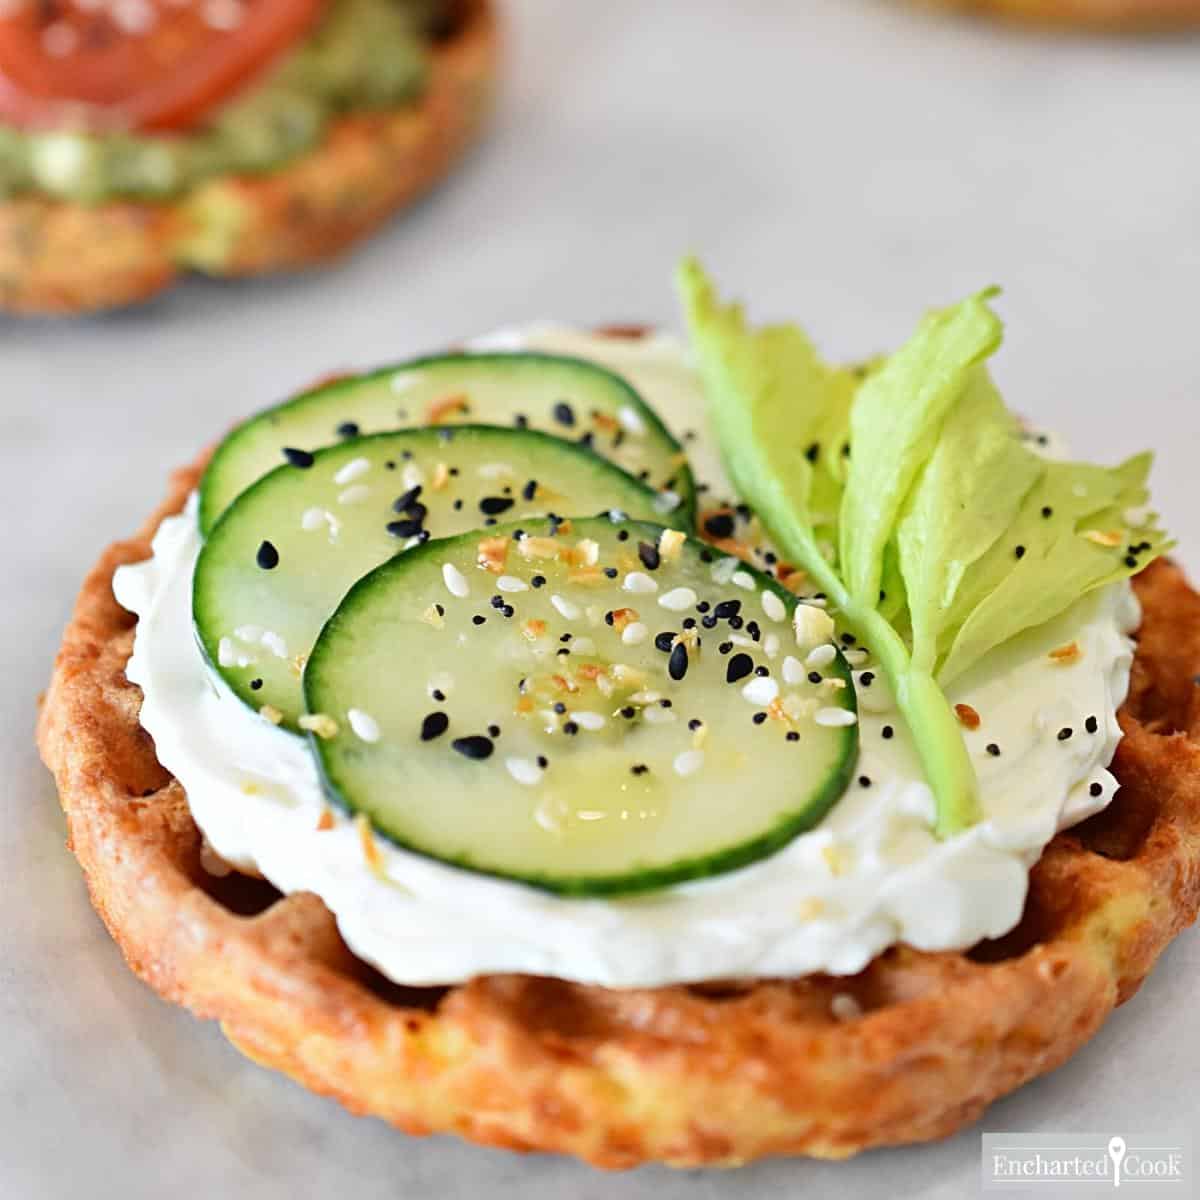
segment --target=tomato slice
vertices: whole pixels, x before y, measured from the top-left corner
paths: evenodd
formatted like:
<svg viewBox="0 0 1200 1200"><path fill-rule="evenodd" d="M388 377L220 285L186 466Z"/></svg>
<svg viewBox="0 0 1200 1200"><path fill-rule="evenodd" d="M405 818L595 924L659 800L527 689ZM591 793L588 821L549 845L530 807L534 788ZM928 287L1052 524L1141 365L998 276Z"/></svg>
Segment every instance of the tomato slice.
<svg viewBox="0 0 1200 1200"><path fill-rule="evenodd" d="M24 128L84 127L90 129L177 130L191 126L300 39L323 13L327 0L18 0L9 2L0 17L0 119Z"/></svg>

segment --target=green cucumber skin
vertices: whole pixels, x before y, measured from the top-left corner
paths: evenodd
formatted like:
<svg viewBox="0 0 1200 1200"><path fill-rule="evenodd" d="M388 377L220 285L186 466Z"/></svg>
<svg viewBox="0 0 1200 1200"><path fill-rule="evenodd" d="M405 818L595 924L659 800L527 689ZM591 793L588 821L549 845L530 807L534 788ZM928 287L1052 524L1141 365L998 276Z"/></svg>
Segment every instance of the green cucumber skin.
<svg viewBox="0 0 1200 1200"><path fill-rule="evenodd" d="M312 474L332 456L351 457L385 445L398 447L442 445L442 428L452 431L448 445L465 442L498 455L518 442L532 459L537 457L537 449L546 448L570 458L577 458L584 470L613 483L614 501L637 496L652 510L656 491L622 470L619 466L578 444L535 429L518 430L500 426L462 424L444 427L426 426L359 436L313 452L315 462L311 468L299 468L285 462L254 482L226 508L210 532L193 576L192 589L193 632L212 672L224 680L236 697L256 712L265 701L261 693L251 690L248 681L233 678L218 665L219 633L214 632L205 598L207 556L219 552L223 533L241 519L241 513L261 494L273 488L276 479ZM457 536L477 540L501 530L502 526L479 527ZM395 558L412 553L421 546L407 550L397 549ZM567 512L559 514L566 517L592 516ZM513 526L530 525L530 518ZM425 545L440 544L436 538Z"/></svg>
<svg viewBox="0 0 1200 1200"><path fill-rule="evenodd" d="M228 463L235 461L243 443L257 435L264 426L276 426L281 419L304 410L349 399L359 388L371 387L402 372L444 365L545 365L579 370L616 388L644 421L649 431L670 446L681 462L674 469L680 503L671 515L685 530L694 530L696 511L696 487L683 447L640 393L622 376L598 364L582 358L533 351L511 352L490 351L426 355L336 380L298 394L278 404L267 407L238 425L218 446L210 460L200 484L199 519L201 533L207 536L239 492L231 496L221 495L220 481ZM608 461L615 461L595 450L580 446L584 450ZM415 425L399 425L390 433L420 427Z"/></svg>
<svg viewBox="0 0 1200 1200"><path fill-rule="evenodd" d="M435 854L380 827L371 814L355 807L341 791L330 769L326 743L314 734L307 735L324 794L338 809L352 817L364 811L375 834L401 850L468 872L518 884L559 896L579 899L632 896L733 871L768 857L820 823L851 784L859 754L858 724L841 729L841 755L826 775L824 784L802 807L759 836L727 848L660 866L633 867L622 874L558 876L533 873L510 873L475 864L468 855L446 856ZM319 678L333 635L363 599L377 586L382 586L401 564L393 558L360 579L327 621L311 653L303 680L307 712L319 711L313 700L314 681ZM840 678L845 685L831 705L859 713L852 672L839 645L836 660L822 671ZM428 542L405 553L403 567L412 568L428 555L444 556L452 545L477 535L467 534ZM790 616L799 599L774 578L743 562L738 569L748 571L759 586L778 594ZM648 522L612 521L612 527L629 529L632 538L655 541L666 527ZM548 523L529 521L493 527L489 532L511 535L519 527L532 534L548 533ZM688 537L684 551L708 550L720 557L728 557L697 538Z"/></svg>

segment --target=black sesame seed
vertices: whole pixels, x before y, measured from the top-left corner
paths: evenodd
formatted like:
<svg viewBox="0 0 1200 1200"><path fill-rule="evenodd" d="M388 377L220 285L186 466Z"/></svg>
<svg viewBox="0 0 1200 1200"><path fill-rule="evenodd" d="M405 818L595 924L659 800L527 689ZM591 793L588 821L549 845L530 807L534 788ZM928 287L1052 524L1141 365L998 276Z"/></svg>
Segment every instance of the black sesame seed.
<svg viewBox="0 0 1200 1200"><path fill-rule="evenodd" d="M871 786L871 780L869 776L861 775L858 779L859 785L864 788Z"/></svg>
<svg viewBox="0 0 1200 1200"><path fill-rule="evenodd" d="M360 427L356 422L350 421L346 421L339 424L336 428L336 432L339 437L346 438L350 438L357 437L360 432Z"/></svg>
<svg viewBox="0 0 1200 1200"><path fill-rule="evenodd" d="M718 623L718 620L715 615L709 615L702 617L701 622L704 629L714 629Z"/></svg>
<svg viewBox="0 0 1200 1200"><path fill-rule="evenodd" d="M796 742L800 740L800 734L794 730L789 730L786 735L786 740L789 742Z"/></svg>
<svg viewBox="0 0 1200 1200"><path fill-rule="evenodd" d="M263 680L260 678L255 678L250 681L249 685L251 689L255 691L260 690L263 686Z"/></svg>
<svg viewBox="0 0 1200 1200"><path fill-rule="evenodd" d="M575 415L571 406L566 401L559 401L553 407L552 414L555 420L566 427L572 427L575 423Z"/></svg>
<svg viewBox="0 0 1200 1200"><path fill-rule="evenodd" d="M713 537L722 539L731 537L734 532L734 519L731 513L715 513L706 518L704 522L704 529L706 533Z"/></svg>
<svg viewBox="0 0 1200 1200"><path fill-rule="evenodd" d="M703 723L700 719L694 718L688 721L688 729L694 732L698 730L702 727Z"/></svg>
<svg viewBox="0 0 1200 1200"><path fill-rule="evenodd" d="M477 626L483 625L486 621L486 617L477 614L472 617L472 623Z"/></svg>
<svg viewBox="0 0 1200 1200"><path fill-rule="evenodd" d="M664 653L668 653L672 650L677 634L673 631L663 631L656 635L654 641L655 648Z"/></svg>
<svg viewBox="0 0 1200 1200"><path fill-rule="evenodd" d="M817 671L814 670L809 672L807 677L809 682L814 685L822 683L823 676Z"/></svg>
<svg viewBox="0 0 1200 1200"><path fill-rule="evenodd" d="M811 463L815 464L818 460L820 447L819 444L814 442L807 447L805 451L805 458Z"/></svg>
<svg viewBox="0 0 1200 1200"><path fill-rule="evenodd" d="M873 672L869 671L864 671L859 677L859 681L863 687L870 687L874 680L875 676Z"/></svg>
<svg viewBox="0 0 1200 1200"><path fill-rule="evenodd" d="M485 517L482 523L485 527L495 526L498 522L496 517L492 517Z"/></svg>
<svg viewBox="0 0 1200 1200"><path fill-rule="evenodd" d="M487 728L488 735L493 739L499 737L501 731L499 726L495 724L490 724Z"/></svg>
<svg viewBox="0 0 1200 1200"><path fill-rule="evenodd" d="M1001 752L999 745L995 743L990 743L986 746L986 750L989 755L993 757L999 757Z"/></svg>
<svg viewBox="0 0 1200 1200"><path fill-rule="evenodd" d="M577 723L569 720L563 724L562 729L563 733L570 736L574 736L578 733L579 727Z"/></svg>
<svg viewBox="0 0 1200 1200"><path fill-rule="evenodd" d="M1103 786L1098 782L1094 782L1090 785L1089 792L1092 797L1100 797L1103 793Z"/></svg>
<svg viewBox="0 0 1200 1200"><path fill-rule="evenodd" d="M657 570L661 562L661 556L656 546L646 542L639 542L637 548L639 560L648 571Z"/></svg>
<svg viewBox="0 0 1200 1200"><path fill-rule="evenodd" d="M1058 731L1057 738L1060 741L1065 741L1070 739L1073 735L1073 729L1070 727L1063 727Z"/></svg>
<svg viewBox="0 0 1200 1200"><path fill-rule="evenodd" d="M542 575L538 574L531 577L530 584L535 589L543 587L546 583L546 578Z"/></svg>
<svg viewBox="0 0 1200 1200"><path fill-rule="evenodd" d="M728 641L718 644L718 652L724 655L729 653L733 647L733 643Z"/></svg>
<svg viewBox="0 0 1200 1200"><path fill-rule="evenodd" d="M768 677L770 673L768 668L764 665L756 666L754 673L757 677Z"/></svg>
<svg viewBox="0 0 1200 1200"><path fill-rule="evenodd" d="M681 622L683 629L694 629L697 624L695 618L687 617Z"/></svg>
<svg viewBox="0 0 1200 1200"><path fill-rule="evenodd" d="M461 498L456 498L453 503L453 509L456 511L461 511L463 507L464 503Z"/></svg>
<svg viewBox="0 0 1200 1200"><path fill-rule="evenodd" d="M631 768L631 773L636 776L640 776L649 772L649 767L645 764L638 764L634 764Z"/></svg>
<svg viewBox="0 0 1200 1200"><path fill-rule="evenodd" d="M303 469L311 468L316 460L311 452L300 448L284 447L282 453L288 463L296 467Z"/></svg>
<svg viewBox="0 0 1200 1200"><path fill-rule="evenodd" d="M853 634L847 633L842 633L839 637L844 646L852 646L856 644L857 639Z"/></svg>
<svg viewBox="0 0 1200 1200"><path fill-rule="evenodd" d="M566 712L566 705L562 702L557 702L552 706L555 713L561 715Z"/></svg>
<svg viewBox="0 0 1200 1200"><path fill-rule="evenodd" d="M503 596L499 594L496 594L491 597L490 602L492 608L498 610L503 608L505 603ZM566 634L561 640L568 640L570 635Z"/></svg>
<svg viewBox="0 0 1200 1200"><path fill-rule="evenodd" d="M506 618L511 618L515 615L515 610L513 606L506 603L500 610L501 614Z"/></svg>
<svg viewBox="0 0 1200 1200"><path fill-rule="evenodd" d="M1093 715L1088 717L1085 722L1085 729L1090 734L1095 734L1098 730L1098 721L1097 717Z"/></svg>
<svg viewBox="0 0 1200 1200"><path fill-rule="evenodd" d="M435 711L427 715L422 721L420 737L422 741L430 741L442 735L448 729L449 719L444 712Z"/></svg>
<svg viewBox="0 0 1200 1200"><path fill-rule="evenodd" d="M494 750L494 744L489 738L479 735L473 735L452 740L451 747L466 758L481 760L490 757Z"/></svg>
<svg viewBox="0 0 1200 1200"><path fill-rule="evenodd" d="M444 692L440 689L433 689L430 696L437 702L444 702L446 698Z"/></svg>
<svg viewBox="0 0 1200 1200"><path fill-rule="evenodd" d="M256 553L256 563L262 570L272 570L279 564L279 553L275 546L269 541L264 540L260 545Z"/></svg>
<svg viewBox="0 0 1200 1200"><path fill-rule="evenodd" d="M689 663L687 649L683 642L678 642L671 651L668 662L668 672L671 678L676 681L681 681L686 675Z"/></svg>
<svg viewBox="0 0 1200 1200"><path fill-rule="evenodd" d="M728 619L738 614L741 607L741 601L737 599L732 599L719 602L713 610L713 615L720 619Z"/></svg>
<svg viewBox="0 0 1200 1200"><path fill-rule="evenodd" d="M884 725L881 730L881 735L886 740L891 740L894 736L894 727L890 725Z"/></svg>
<svg viewBox="0 0 1200 1200"><path fill-rule="evenodd" d="M726 672L726 682L735 683L751 674L754 668L753 661L749 655L739 652L729 659Z"/></svg>
<svg viewBox="0 0 1200 1200"><path fill-rule="evenodd" d="M1020 560L1026 555L1026 547L1023 545L1018 545L1015 547L1014 554L1016 559Z"/></svg>
<svg viewBox="0 0 1200 1200"><path fill-rule="evenodd" d="M528 428L529 422L528 416L521 413L519 413L514 415L514 424L517 428L522 429Z"/></svg>
<svg viewBox="0 0 1200 1200"><path fill-rule="evenodd" d="M417 536L421 531L421 520L405 519L388 522L385 527L388 534L398 538L406 538Z"/></svg>
<svg viewBox="0 0 1200 1200"><path fill-rule="evenodd" d="M1136 568L1138 565L1138 559L1133 555L1126 555L1123 561L1126 566L1130 568Z"/></svg>
<svg viewBox="0 0 1200 1200"><path fill-rule="evenodd" d="M736 631L741 629L744 623L742 618L737 615L728 618L728 624L731 629Z"/></svg>
<svg viewBox="0 0 1200 1200"><path fill-rule="evenodd" d="M486 515L495 516L502 514L512 508L515 502L511 497L499 496L481 498L479 506L480 511Z"/></svg>
<svg viewBox="0 0 1200 1200"><path fill-rule="evenodd" d="M536 760L538 766L543 770L547 768L549 764L549 761L547 757L539 755Z"/></svg>
<svg viewBox="0 0 1200 1200"><path fill-rule="evenodd" d="M706 548L700 551L699 555L700 561L706 564L711 564L714 560L715 557L711 551Z"/></svg>
<svg viewBox="0 0 1200 1200"><path fill-rule="evenodd" d="M535 497L537 489L537 482L533 479L529 479L522 488L522 498L527 501L532 501Z"/></svg>
<svg viewBox="0 0 1200 1200"><path fill-rule="evenodd" d="M434 604L435 610L439 616L444 616L445 612L444 606L439 602Z"/></svg>
<svg viewBox="0 0 1200 1200"><path fill-rule="evenodd" d="M423 489L421 484L417 484L408 490L396 499L393 504L393 510L399 514L407 513L410 508L418 499L421 494Z"/></svg>
<svg viewBox="0 0 1200 1200"><path fill-rule="evenodd" d="M673 703L669 698L664 698L659 701L660 707L669 709L673 707Z"/></svg>
<svg viewBox="0 0 1200 1200"><path fill-rule="evenodd" d="M617 532L617 539L622 542L627 541L630 535L628 530L622 529Z"/></svg>
<svg viewBox="0 0 1200 1200"><path fill-rule="evenodd" d="M637 710L632 706L625 706L620 711L620 715L625 719L632 719L637 715Z"/></svg>
<svg viewBox="0 0 1200 1200"><path fill-rule="evenodd" d="M561 634L559 640L562 643L569 643L572 639L573 636L570 632Z"/></svg>
<svg viewBox="0 0 1200 1200"><path fill-rule="evenodd" d="M764 712L758 712L753 715L752 720L755 725L760 725L766 721L768 715Z"/></svg>
<svg viewBox="0 0 1200 1200"><path fill-rule="evenodd" d="M617 578L619 573L618 569L614 567L606 567L603 572L606 578L613 579Z"/></svg>
<svg viewBox="0 0 1200 1200"><path fill-rule="evenodd" d="M1041 514L1043 518L1048 519L1053 515L1053 510L1051 506L1044 506L1041 510Z"/></svg>
<svg viewBox="0 0 1200 1200"><path fill-rule="evenodd" d="M577 440L577 444L589 449L594 448L594 433L591 431L585 431Z"/></svg>
<svg viewBox="0 0 1200 1200"><path fill-rule="evenodd" d="M750 619L746 626L746 632L753 640L758 641L761 639L761 629L756 621Z"/></svg>

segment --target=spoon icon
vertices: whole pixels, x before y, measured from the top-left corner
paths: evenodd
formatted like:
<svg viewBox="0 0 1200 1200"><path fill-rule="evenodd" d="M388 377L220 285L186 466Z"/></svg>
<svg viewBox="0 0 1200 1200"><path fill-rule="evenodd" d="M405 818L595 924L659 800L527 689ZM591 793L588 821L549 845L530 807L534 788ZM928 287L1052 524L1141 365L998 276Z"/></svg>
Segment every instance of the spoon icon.
<svg viewBox="0 0 1200 1200"><path fill-rule="evenodd" d="M1127 1148L1125 1140L1119 1136L1115 1136L1108 1142L1108 1154L1113 1164L1114 1172L1113 1180L1115 1188L1119 1188L1121 1183L1121 1174L1120 1170L1121 1164L1126 1154Z"/></svg>

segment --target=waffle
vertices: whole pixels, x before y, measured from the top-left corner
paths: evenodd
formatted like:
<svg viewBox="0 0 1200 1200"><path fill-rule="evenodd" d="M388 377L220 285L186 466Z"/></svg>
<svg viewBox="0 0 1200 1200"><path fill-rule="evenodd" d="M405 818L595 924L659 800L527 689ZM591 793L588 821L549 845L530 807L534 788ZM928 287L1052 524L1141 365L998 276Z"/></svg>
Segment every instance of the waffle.
<svg viewBox="0 0 1200 1200"><path fill-rule="evenodd" d="M124 679L136 621L111 596L113 569L146 558L159 520L179 510L202 471L203 461L174 475L168 498L135 538L110 546L87 578L63 642L37 729L41 752L56 778L73 848L84 870L92 900L134 971L164 997L216 1021L242 1052L361 1113L375 1114L411 1133L447 1132L510 1149L559 1151L611 1169L657 1160L678 1166L735 1165L766 1155L848 1156L866 1148L941 1138L979 1117L991 1101L1067 1060L1139 986L1170 939L1195 918L1200 902L1200 688L1200 598L1171 563L1156 563L1135 581L1145 612L1114 770L1123 787L1107 810L1054 840L1034 870L1025 917L1012 935L959 954L892 948L858 975L619 991L518 975L484 977L445 989L406 989L390 983L347 951L324 904L314 894L281 895L260 879L209 876L183 789L156 761L153 744L139 724L140 691Z"/></svg>
<svg viewBox="0 0 1200 1200"><path fill-rule="evenodd" d="M216 176L171 201L117 201L92 206L31 195L0 201L0 310L20 314L74 314L143 302L165 289L190 270L221 277L243 277L312 266L337 256L439 180L474 139L490 106L498 38L491 0L465 0L459 29L434 48L428 84L419 101L391 110L349 114L334 121L320 145L284 166L262 175Z"/></svg>
<svg viewBox="0 0 1200 1200"><path fill-rule="evenodd" d="M947 9L1049 26L1076 27L1115 32L1150 32L1182 28L1200 23L1200 0L916 0L925 7Z"/></svg>

